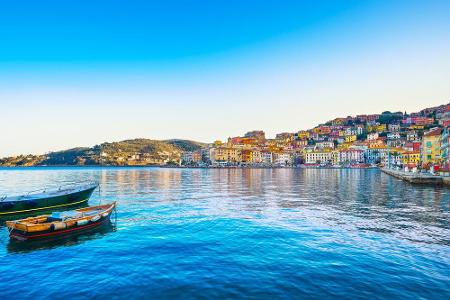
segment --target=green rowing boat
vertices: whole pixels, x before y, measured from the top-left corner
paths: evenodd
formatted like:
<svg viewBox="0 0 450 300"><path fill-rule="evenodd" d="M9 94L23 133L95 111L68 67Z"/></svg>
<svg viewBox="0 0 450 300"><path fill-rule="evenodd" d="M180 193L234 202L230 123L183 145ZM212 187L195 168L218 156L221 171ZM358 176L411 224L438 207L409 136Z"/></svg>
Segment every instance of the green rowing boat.
<svg viewBox="0 0 450 300"><path fill-rule="evenodd" d="M25 195L9 197L5 196L0 198L0 217L10 215L28 213L32 213L38 211L73 206L82 204L88 201L94 190L98 187L98 183L85 183L81 184L68 186L46 191L46 190L31 192Z"/></svg>

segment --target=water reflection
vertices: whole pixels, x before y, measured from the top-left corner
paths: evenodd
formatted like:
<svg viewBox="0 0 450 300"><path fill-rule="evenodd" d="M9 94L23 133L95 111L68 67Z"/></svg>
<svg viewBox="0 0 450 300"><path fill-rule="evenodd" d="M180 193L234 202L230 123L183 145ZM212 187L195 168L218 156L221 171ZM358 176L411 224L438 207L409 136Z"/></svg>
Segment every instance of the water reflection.
<svg viewBox="0 0 450 300"><path fill-rule="evenodd" d="M101 195L94 194L90 202L91 205L97 204L100 199L105 202L118 201L121 226L128 227L136 224L150 224L156 220L194 217L205 218L221 217L226 218L251 219L261 222L265 221L296 229L296 223L300 220L356 232L383 232L408 241L445 244L449 243L449 196L447 187L416 186L399 180L382 173L378 170L322 169L170 169L146 168L51 168L47 169L4 171L0 170L0 192L8 192L38 187L43 184L56 186L63 182L80 179L98 180L101 185Z"/></svg>

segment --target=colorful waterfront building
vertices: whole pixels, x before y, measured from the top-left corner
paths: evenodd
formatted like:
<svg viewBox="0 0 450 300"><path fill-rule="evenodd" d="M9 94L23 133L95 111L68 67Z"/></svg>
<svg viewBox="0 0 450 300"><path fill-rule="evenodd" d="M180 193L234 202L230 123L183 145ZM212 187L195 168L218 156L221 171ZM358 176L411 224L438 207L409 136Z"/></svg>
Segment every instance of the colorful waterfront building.
<svg viewBox="0 0 450 300"><path fill-rule="evenodd" d="M307 131L302 130L302 131L297 132L297 139L301 140L306 139L308 139L310 137L310 133Z"/></svg>
<svg viewBox="0 0 450 300"><path fill-rule="evenodd" d="M387 151L382 159L382 163L383 162L385 166L398 166L402 165L402 155L405 151L403 149L399 148L388 148Z"/></svg>
<svg viewBox="0 0 450 300"><path fill-rule="evenodd" d="M337 150L333 150L332 153L332 164L334 165L338 165L339 163L339 151Z"/></svg>
<svg viewBox="0 0 450 300"><path fill-rule="evenodd" d="M281 133L277 133L275 139L280 143L287 143L292 141L293 139L294 141L294 134L292 133L285 132Z"/></svg>
<svg viewBox="0 0 450 300"><path fill-rule="evenodd" d="M241 162L245 164L248 164L252 162L252 150L248 149L242 149L241 152Z"/></svg>
<svg viewBox="0 0 450 300"><path fill-rule="evenodd" d="M417 166L420 162L420 151L407 151L402 153L401 154L401 158L403 165Z"/></svg>
<svg viewBox="0 0 450 300"><path fill-rule="evenodd" d="M258 150L252 150L251 157L251 162L254 164L259 164L263 162L262 152Z"/></svg>
<svg viewBox="0 0 450 300"><path fill-rule="evenodd" d="M339 151L339 160L338 158L339 163L343 164L348 163L363 163L365 162L364 155L364 151L360 149L344 149Z"/></svg>
<svg viewBox="0 0 450 300"><path fill-rule="evenodd" d="M187 164L192 163L199 163L202 159L202 153L199 149L199 151L187 151L182 153L182 162Z"/></svg>
<svg viewBox="0 0 450 300"><path fill-rule="evenodd" d="M424 125L420 125L414 124L408 127L410 130L422 130L424 129Z"/></svg>
<svg viewBox="0 0 450 300"><path fill-rule="evenodd" d="M393 132L399 132L400 130L400 124L389 124L388 127L388 131Z"/></svg>
<svg viewBox="0 0 450 300"><path fill-rule="evenodd" d="M345 138L345 142L348 143L352 143L356 141L357 140L357 136L353 134L354 135L346 135Z"/></svg>
<svg viewBox="0 0 450 300"><path fill-rule="evenodd" d="M371 132L373 133L369 133L367 136L367 140L372 141L377 140L379 137L379 133L377 132Z"/></svg>
<svg viewBox="0 0 450 300"><path fill-rule="evenodd" d="M360 124L356 125L355 124L356 134L359 135L360 135L364 133L365 127L364 125Z"/></svg>
<svg viewBox="0 0 450 300"><path fill-rule="evenodd" d="M309 152L305 153L305 163L308 164L317 164L317 163L321 164L328 163L332 163L333 161L333 155L332 151L311 151L313 152Z"/></svg>
<svg viewBox="0 0 450 300"><path fill-rule="evenodd" d="M388 132L387 135L387 139L400 139L400 137L401 137L399 132Z"/></svg>
<svg viewBox="0 0 450 300"><path fill-rule="evenodd" d="M449 127L445 127L442 131L441 142L441 151L442 167L446 170L450 170L450 129Z"/></svg>
<svg viewBox="0 0 450 300"><path fill-rule="evenodd" d="M290 162L291 164L291 157L289 153L280 152L276 152L274 153L273 154L273 163L280 166L284 166L289 164Z"/></svg>
<svg viewBox="0 0 450 300"><path fill-rule="evenodd" d="M273 157L272 152L268 151L262 151L261 153L262 159L262 163L266 165L272 165L273 163Z"/></svg>
<svg viewBox="0 0 450 300"><path fill-rule="evenodd" d="M215 149L214 158L214 160L218 162L239 163L242 161L241 152L242 150L236 148L228 147L219 147Z"/></svg>
<svg viewBox="0 0 450 300"><path fill-rule="evenodd" d="M307 139L303 139L301 140L295 140L291 142L291 145L295 148L301 148L308 145L308 141Z"/></svg>
<svg viewBox="0 0 450 300"><path fill-rule="evenodd" d="M413 130L406 132L406 139L409 141L417 141L419 139L417 131Z"/></svg>
<svg viewBox="0 0 450 300"><path fill-rule="evenodd" d="M334 149L334 142L332 141L321 141L316 143L316 147L320 149L326 149L324 148Z"/></svg>
<svg viewBox="0 0 450 300"><path fill-rule="evenodd" d="M373 125L369 125L367 129L369 133L372 132L382 132L386 131L386 124L377 124Z"/></svg>
<svg viewBox="0 0 450 300"><path fill-rule="evenodd" d="M423 165L436 164L440 162L441 158L441 140L442 128L435 127L424 133L422 142L421 155L421 160Z"/></svg>
<svg viewBox="0 0 450 300"><path fill-rule="evenodd" d="M313 129L313 132L321 135L326 135L330 134L332 130L330 126L327 126L324 125L316 127Z"/></svg>
<svg viewBox="0 0 450 300"><path fill-rule="evenodd" d="M409 117L403 120L402 119L403 124L408 125L417 125L422 126L427 125L431 125L434 123L434 119L433 118L419 117Z"/></svg>
<svg viewBox="0 0 450 300"><path fill-rule="evenodd" d="M370 148L366 149L365 158L367 163L372 164L376 164L382 162L383 158L384 159L387 148L382 146L380 147L368 147Z"/></svg>

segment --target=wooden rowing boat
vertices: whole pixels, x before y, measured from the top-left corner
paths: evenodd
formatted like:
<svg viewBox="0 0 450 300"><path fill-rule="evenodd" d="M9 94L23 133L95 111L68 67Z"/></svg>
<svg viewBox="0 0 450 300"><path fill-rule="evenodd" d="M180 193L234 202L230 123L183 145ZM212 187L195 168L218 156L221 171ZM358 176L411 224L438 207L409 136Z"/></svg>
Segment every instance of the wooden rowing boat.
<svg viewBox="0 0 450 300"><path fill-rule="evenodd" d="M33 213L37 211L61 208L71 206L80 205L87 202L95 189L98 187L98 183L83 183L85 184L80 184L68 186L63 186L53 190L42 190L28 193L24 195L8 197L6 196L0 198L0 217L9 215Z"/></svg>
<svg viewBox="0 0 450 300"><path fill-rule="evenodd" d="M89 207L63 212L56 212L49 215L43 215L35 217L31 217L14 221L7 221L6 224L10 233L10 239L27 240L61 236L94 228L110 221L111 212L116 208L116 202L114 202L109 204Z"/></svg>

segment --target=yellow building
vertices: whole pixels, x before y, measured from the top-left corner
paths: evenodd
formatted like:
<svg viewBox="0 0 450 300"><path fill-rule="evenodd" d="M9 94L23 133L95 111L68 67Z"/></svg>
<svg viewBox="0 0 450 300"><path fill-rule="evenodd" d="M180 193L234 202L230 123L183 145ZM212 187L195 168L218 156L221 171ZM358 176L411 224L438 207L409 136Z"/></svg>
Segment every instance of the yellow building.
<svg viewBox="0 0 450 300"><path fill-rule="evenodd" d="M350 143L344 142L346 143L338 144L337 146L337 150L346 149L347 149L354 143Z"/></svg>
<svg viewBox="0 0 450 300"><path fill-rule="evenodd" d="M404 165L408 164L412 164L417 165L420 161L420 151L409 151L411 152L406 152L402 153L402 162Z"/></svg>
<svg viewBox="0 0 450 300"><path fill-rule="evenodd" d="M425 128L423 127L425 126L421 125L414 124L413 126L412 124L409 128L409 129L414 130L422 130Z"/></svg>
<svg viewBox="0 0 450 300"><path fill-rule="evenodd" d="M385 145L384 141L380 140L373 140L375 141L370 141L368 145L369 148L386 148L386 143Z"/></svg>
<svg viewBox="0 0 450 300"><path fill-rule="evenodd" d="M337 165L339 162L339 151L335 150L333 151L332 152L332 161L333 165Z"/></svg>
<svg viewBox="0 0 450 300"><path fill-rule="evenodd" d="M241 162L242 158L241 157L241 150L239 149L228 147L220 147L215 149L214 158L216 161L227 162L232 162L234 163Z"/></svg>
<svg viewBox="0 0 450 300"><path fill-rule="evenodd" d="M261 151L256 150L244 149L241 152L241 161L244 163L253 163L255 164L263 162L261 161L263 160Z"/></svg>
<svg viewBox="0 0 450 300"><path fill-rule="evenodd" d="M347 143L351 143L357 140L357 136L355 135L349 135L345 136L345 142Z"/></svg>
<svg viewBox="0 0 450 300"><path fill-rule="evenodd" d="M312 131L317 134L319 134L326 135L331 133L331 128L328 126L319 126L314 128L313 127Z"/></svg>
<svg viewBox="0 0 450 300"><path fill-rule="evenodd" d="M374 132L381 132L386 131L386 124L379 124L377 125L369 125L368 128L367 127L369 133Z"/></svg>
<svg viewBox="0 0 450 300"><path fill-rule="evenodd" d="M310 133L307 131L299 131L297 134L298 139L306 139L310 137Z"/></svg>
<svg viewBox="0 0 450 300"><path fill-rule="evenodd" d="M251 159L252 163L262 163L263 161L263 157L262 152L257 150L253 150L252 153Z"/></svg>
<svg viewBox="0 0 450 300"><path fill-rule="evenodd" d="M345 125L343 124L347 121L346 118L335 118L337 119L332 120L332 124L336 126L337 125Z"/></svg>
<svg viewBox="0 0 450 300"><path fill-rule="evenodd" d="M422 141L421 152L421 159L423 164L426 165L430 163L432 164L439 163L441 155L441 128L434 128L424 133Z"/></svg>

